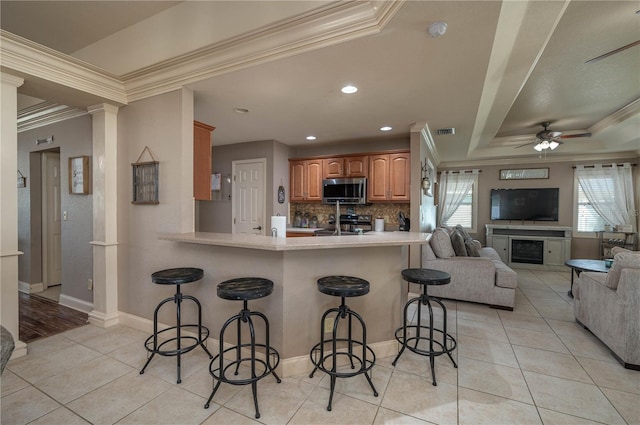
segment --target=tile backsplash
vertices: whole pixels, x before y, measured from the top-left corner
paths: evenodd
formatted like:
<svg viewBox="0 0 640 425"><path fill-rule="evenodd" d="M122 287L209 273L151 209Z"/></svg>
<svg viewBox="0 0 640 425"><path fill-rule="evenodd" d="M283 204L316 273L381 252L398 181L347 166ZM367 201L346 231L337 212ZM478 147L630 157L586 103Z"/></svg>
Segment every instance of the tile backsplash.
<svg viewBox="0 0 640 425"><path fill-rule="evenodd" d="M379 204L361 205L345 205L340 208L342 214L346 214L351 207L356 215L372 215L372 221L376 218L385 218L385 230L389 231L398 230L398 214L401 210L407 218L410 218L410 203L392 204L377 203ZM317 216L319 225L328 225L329 214L335 214L335 206L315 203L290 203L289 221L291 225L295 212L299 211L303 214L308 213L310 217Z"/></svg>

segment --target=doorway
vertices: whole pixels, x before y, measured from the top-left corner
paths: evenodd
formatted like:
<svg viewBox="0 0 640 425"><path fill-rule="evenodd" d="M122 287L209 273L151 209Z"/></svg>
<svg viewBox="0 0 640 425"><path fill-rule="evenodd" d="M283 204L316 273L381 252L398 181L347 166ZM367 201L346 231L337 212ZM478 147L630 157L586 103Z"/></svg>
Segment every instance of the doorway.
<svg viewBox="0 0 640 425"><path fill-rule="evenodd" d="M46 290L51 287L61 285L62 281L62 255L61 232L61 200L60 155L59 151L46 151L41 154L42 178L42 277L43 289Z"/></svg>
<svg viewBox="0 0 640 425"><path fill-rule="evenodd" d="M265 203L266 183L265 178L266 162L266 158L232 161L232 173L233 177L232 186L232 233L242 233L264 235L266 225L265 221L266 209Z"/></svg>

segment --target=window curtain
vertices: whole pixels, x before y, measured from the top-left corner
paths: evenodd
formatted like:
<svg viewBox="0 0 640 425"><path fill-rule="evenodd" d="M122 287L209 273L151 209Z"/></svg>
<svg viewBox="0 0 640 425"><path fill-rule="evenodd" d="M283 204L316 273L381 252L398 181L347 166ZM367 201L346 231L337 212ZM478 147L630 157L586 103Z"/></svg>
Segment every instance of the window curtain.
<svg viewBox="0 0 640 425"><path fill-rule="evenodd" d="M603 219L607 223L613 226L620 225L631 225L634 232L636 228L635 218L634 195L632 181L631 163L625 163L620 165L613 164L604 168L601 163L588 168L582 165L575 166L575 174L579 183L592 207Z"/></svg>
<svg viewBox="0 0 640 425"><path fill-rule="evenodd" d="M445 171L440 174L439 185L439 207L437 213L437 225L447 222L458 208L466 194L477 180L479 170L475 169L470 171Z"/></svg>

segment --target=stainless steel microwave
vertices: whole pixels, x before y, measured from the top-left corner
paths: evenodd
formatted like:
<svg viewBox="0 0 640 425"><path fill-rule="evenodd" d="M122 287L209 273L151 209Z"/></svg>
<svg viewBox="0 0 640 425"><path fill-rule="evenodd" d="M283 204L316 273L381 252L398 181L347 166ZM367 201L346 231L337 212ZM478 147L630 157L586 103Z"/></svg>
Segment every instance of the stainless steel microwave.
<svg viewBox="0 0 640 425"><path fill-rule="evenodd" d="M323 195L322 199L324 204L335 204L337 200L342 204L366 204L367 190L367 178L343 178L339 179L323 179L322 195Z"/></svg>

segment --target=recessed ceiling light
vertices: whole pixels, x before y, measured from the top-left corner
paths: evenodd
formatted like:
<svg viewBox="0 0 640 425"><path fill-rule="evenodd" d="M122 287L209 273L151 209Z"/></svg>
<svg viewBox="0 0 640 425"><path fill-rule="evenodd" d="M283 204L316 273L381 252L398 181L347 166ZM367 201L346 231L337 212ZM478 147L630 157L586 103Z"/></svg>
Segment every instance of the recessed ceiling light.
<svg viewBox="0 0 640 425"><path fill-rule="evenodd" d="M381 129L379 130L384 132L392 130L392 127L390 126L384 126L380 128Z"/></svg>
<svg viewBox="0 0 640 425"><path fill-rule="evenodd" d="M235 108L233 109L236 113L245 114L243 113L248 113L249 111L248 109L244 108Z"/></svg>
<svg viewBox="0 0 640 425"><path fill-rule="evenodd" d="M357 92L358 90L358 88L352 85L348 85L343 87L342 87L341 91L346 94L352 94Z"/></svg>
<svg viewBox="0 0 640 425"><path fill-rule="evenodd" d="M316 140L316 136L315 136L309 135L311 136L307 136L306 139L307 140L312 141Z"/></svg>

